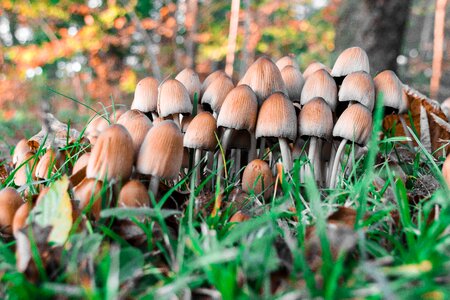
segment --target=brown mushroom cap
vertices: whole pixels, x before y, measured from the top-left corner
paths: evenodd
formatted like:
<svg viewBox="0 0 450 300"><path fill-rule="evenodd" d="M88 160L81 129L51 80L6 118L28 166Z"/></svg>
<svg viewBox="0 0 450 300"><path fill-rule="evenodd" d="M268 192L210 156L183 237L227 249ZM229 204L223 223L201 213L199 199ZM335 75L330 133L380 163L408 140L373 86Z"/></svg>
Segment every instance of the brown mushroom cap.
<svg viewBox="0 0 450 300"><path fill-rule="evenodd" d="M322 69L310 75L306 80L302 90L301 97L301 104L304 105L309 101L314 98L319 97L323 98L328 104L333 111L335 111L337 104L337 88L336 84L334 80L329 73Z"/></svg>
<svg viewBox="0 0 450 300"><path fill-rule="evenodd" d="M205 104L209 105L212 110L217 113L219 112L225 99L227 95L234 87L232 80L227 76L220 76L214 80L208 87L203 94L201 102L205 107Z"/></svg>
<svg viewBox="0 0 450 300"><path fill-rule="evenodd" d="M264 56L257 59L248 69L243 77L240 81L238 85L247 84L255 93L257 97L259 105L261 105L265 99L275 92L281 92L287 94L287 91L282 78L281 73L277 66L267 57Z"/></svg>
<svg viewBox="0 0 450 300"><path fill-rule="evenodd" d="M140 181L136 180L131 180L122 187L118 197L118 207L146 207L150 206L150 199L149 194L147 189Z"/></svg>
<svg viewBox="0 0 450 300"><path fill-rule="evenodd" d="M82 169L86 167L87 167L91 153L89 152L87 152L78 157L78 159L75 163L72 170L72 175L76 173Z"/></svg>
<svg viewBox="0 0 450 300"><path fill-rule="evenodd" d="M12 233L12 229L13 219L15 214L19 207L23 204L23 200L17 191L14 188L8 187L0 190L0 232L4 232L9 234Z"/></svg>
<svg viewBox="0 0 450 300"><path fill-rule="evenodd" d="M348 48L341 53L337 59L333 67L331 74L334 77L340 77L348 75L348 74L360 71L365 71L366 73L370 73L369 59L366 52L362 48L358 47L352 47Z"/></svg>
<svg viewBox="0 0 450 300"><path fill-rule="evenodd" d="M136 109L140 111L145 113L149 112L153 112L157 110L158 88L159 83L158 80L152 77L146 77L138 82L135 90L134 97L131 107L131 109Z"/></svg>
<svg viewBox="0 0 450 300"><path fill-rule="evenodd" d="M203 82L201 88L201 92L202 96L203 94L212 82L216 80L218 78L222 76L229 77L223 70L216 70L207 76Z"/></svg>
<svg viewBox="0 0 450 300"><path fill-rule="evenodd" d="M298 125L299 136L312 136L325 139L330 139L332 135L333 129L333 118L331 109L328 105L323 98L317 97L305 104L300 112L298 120L299 124Z"/></svg>
<svg viewBox="0 0 450 300"><path fill-rule="evenodd" d="M92 145L94 145L97 139L101 132L105 130L109 125L108 120L101 116L97 116L91 120L87 126L85 131L84 134L89 140Z"/></svg>
<svg viewBox="0 0 450 300"><path fill-rule="evenodd" d="M217 122L218 126L240 130L247 130L250 132L254 132L256 124L258 108L258 102L255 94L249 86L245 85L240 85L230 91L225 99L218 117Z"/></svg>
<svg viewBox="0 0 450 300"><path fill-rule="evenodd" d="M12 231L14 235L18 230L25 228L26 222L32 207L30 203L28 202L24 202L26 203L22 203L15 213L13 218L12 225Z"/></svg>
<svg viewBox="0 0 450 300"><path fill-rule="evenodd" d="M38 158L34 157L34 153L29 152L24 155L22 161L18 162L16 168L16 172L14 176L14 181L15 185L20 186L21 186L27 183L28 176L31 174L32 179L36 179L35 174L34 176L34 171L38 162Z"/></svg>
<svg viewBox="0 0 450 300"><path fill-rule="evenodd" d="M141 145L145 137L145 136L152 126L152 123L148 117L143 113L137 110L130 110L126 112L119 118L117 123L125 127L129 133L133 142L133 146L136 156L139 151Z"/></svg>
<svg viewBox="0 0 450 300"><path fill-rule="evenodd" d="M29 152L31 152L31 148L29 147L28 142L26 139L21 139L16 145L16 146L14 149L12 160L13 164L15 165L19 162L23 160L24 156Z"/></svg>
<svg viewBox="0 0 450 300"><path fill-rule="evenodd" d="M319 62L313 61L315 62L310 63L303 73L303 76L305 80L311 75L317 71L320 70L324 70L330 74L331 73L331 69L325 65Z"/></svg>
<svg viewBox="0 0 450 300"><path fill-rule="evenodd" d="M141 147L136 164L137 170L142 174L146 174L168 179L175 178L178 174L181 167L183 155L183 135L173 121L166 120L159 123L151 128L147 134Z"/></svg>
<svg viewBox="0 0 450 300"><path fill-rule="evenodd" d="M405 113L408 108L408 104L406 100L403 96L403 86L401 82L397 76L393 71L389 70L381 71L376 77L375 75L374 81L377 97L382 94L384 106L391 108L401 113Z"/></svg>
<svg viewBox="0 0 450 300"><path fill-rule="evenodd" d="M208 112L202 112L197 115L194 118L190 123L184 136L183 143L185 147L195 149L202 149L212 151L217 147L216 131L217 127L215 118Z"/></svg>
<svg viewBox="0 0 450 300"><path fill-rule="evenodd" d="M229 222L238 223L240 223L248 220L252 217L246 213L242 211L238 211L230 218Z"/></svg>
<svg viewBox="0 0 450 300"><path fill-rule="evenodd" d="M285 66L281 71L281 75L285 84L287 91L287 93L289 97L292 102L300 102L301 94L303 86L305 81L302 74L301 73L298 69L293 66Z"/></svg>
<svg viewBox="0 0 450 300"><path fill-rule="evenodd" d="M122 180L129 178L131 174L134 157L134 152L132 147L133 143L131 136L125 128L121 124L116 124L110 126L100 134L97 141L92 150L87 167L86 172L87 178L96 178L100 180L113 180L111 179Z"/></svg>
<svg viewBox="0 0 450 300"><path fill-rule="evenodd" d="M49 178L49 174L50 172L50 176L58 169L59 169L64 162L65 159L61 152L60 154L59 152L59 158L57 158L55 153L52 149L48 149L44 155L41 158L36 166L35 172L35 176L38 178L47 179Z"/></svg>
<svg viewBox="0 0 450 300"><path fill-rule="evenodd" d="M355 103L348 107L341 115L337 121L334 127L333 132L333 136L349 140L354 142L360 145L365 145L370 137L372 129L372 116L370 111L366 107L359 103Z"/></svg>
<svg viewBox="0 0 450 300"><path fill-rule="evenodd" d="M449 189L450 189L450 154L449 154L446 159L442 167L442 172L445 180Z"/></svg>
<svg viewBox="0 0 450 300"><path fill-rule="evenodd" d="M73 188L74 200L79 201L79 209L82 210L86 208L90 204L92 199L93 203L90 211L95 219L99 219L100 215L102 201L101 196L102 186L102 182L93 178L84 178L78 185Z"/></svg>
<svg viewBox="0 0 450 300"><path fill-rule="evenodd" d="M371 111L373 110L375 99L375 87L372 79L369 74L363 71L348 74L343 81L339 91L339 101L341 102L356 101L364 105Z"/></svg>
<svg viewBox="0 0 450 300"><path fill-rule="evenodd" d="M296 60L294 55L291 54L291 55L284 56L282 57L275 63L278 68L280 71L284 69L287 66L291 66L297 69L299 69L299 66Z"/></svg>
<svg viewBox="0 0 450 300"><path fill-rule="evenodd" d="M164 118L173 114L192 114L193 106L191 101L187 90L182 83L175 79L168 79L163 82L159 85L158 104L158 115Z"/></svg>
<svg viewBox="0 0 450 300"><path fill-rule="evenodd" d="M255 195L261 194L264 190L264 197L266 200L270 198L273 190L274 178L271 170L267 162L259 159L255 159L248 164L245 168L243 173L242 182L242 189L247 193L253 191Z"/></svg>
<svg viewBox="0 0 450 300"><path fill-rule="evenodd" d="M256 128L256 137L267 137L286 138L292 141L296 140L297 132L297 121L294 107L291 101L282 93L278 92L273 94L268 98L264 102L260 109L258 116Z"/></svg>
<svg viewBox="0 0 450 300"><path fill-rule="evenodd" d="M193 70L189 68L185 68L174 78L183 84L187 90L190 97L192 103L194 100L194 95L197 94L197 99L201 98L200 97L201 85L198 74Z"/></svg>

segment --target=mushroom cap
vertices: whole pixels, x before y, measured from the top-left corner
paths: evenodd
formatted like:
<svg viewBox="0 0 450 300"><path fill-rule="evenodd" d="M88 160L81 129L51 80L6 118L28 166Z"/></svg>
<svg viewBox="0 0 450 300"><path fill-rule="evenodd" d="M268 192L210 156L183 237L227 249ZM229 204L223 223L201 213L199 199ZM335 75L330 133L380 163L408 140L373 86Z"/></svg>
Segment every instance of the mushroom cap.
<svg viewBox="0 0 450 300"><path fill-rule="evenodd" d="M204 80L201 86L201 92L202 96L203 94L212 82L216 80L218 78L222 76L229 77L223 70L216 70L207 76Z"/></svg>
<svg viewBox="0 0 450 300"><path fill-rule="evenodd" d="M267 137L286 138L292 141L296 140L297 130L297 122L295 109L291 101L287 97L286 95L280 92L276 92L266 99L260 109L258 116L256 128L256 137Z"/></svg>
<svg viewBox="0 0 450 300"><path fill-rule="evenodd" d="M158 102L158 115L164 118L173 114L192 114L193 106L191 101L187 90L182 83L175 79L167 79L161 83L159 87Z"/></svg>
<svg viewBox="0 0 450 300"><path fill-rule="evenodd" d="M31 175L32 179L36 179L34 170L39 160L36 156L35 158L33 152L29 152L24 155L23 159L16 164L16 172L14 175L14 181L15 185L20 186L21 186L27 183L27 180L30 173ZM24 162L27 161L26 163Z"/></svg>
<svg viewBox="0 0 450 300"><path fill-rule="evenodd" d="M55 152L52 149L48 149L44 155L41 158L36 166L35 173L36 178L47 179L49 178L49 171L51 168L50 175L54 174L54 170L57 170L63 164L65 159L61 152L59 155L62 156L57 159Z"/></svg>
<svg viewBox="0 0 450 300"><path fill-rule="evenodd" d="M118 120L117 123L124 126L127 130L132 138L134 151L136 156L139 151L140 147L147 133L150 129L152 127L152 123L148 117L143 113L138 110L129 110L122 115Z"/></svg>
<svg viewBox="0 0 450 300"><path fill-rule="evenodd" d="M245 192L250 194L252 190L256 195L261 194L264 190L264 200L270 198L273 189L272 186L274 183L274 178L270 167L266 161L258 159L252 161L245 167L242 178L242 188Z"/></svg>
<svg viewBox="0 0 450 300"><path fill-rule="evenodd" d="M26 154L31 151L32 151L29 145L28 146L28 141L25 139L21 139L16 145L16 147L14 148L12 160L12 161L15 166L18 162L22 161L25 155Z"/></svg>
<svg viewBox="0 0 450 300"><path fill-rule="evenodd" d="M218 126L240 130L247 130L253 133L255 129L258 111L258 104L256 95L250 87L246 85L239 85L230 91L224 101L220 112L217 121Z"/></svg>
<svg viewBox="0 0 450 300"><path fill-rule="evenodd" d="M102 182L96 179L92 178L85 178L77 185L73 189L74 200L79 200L79 209L82 210L86 208L90 204L92 199L93 203L90 211L92 215L93 215L95 219L99 219L100 215L102 198L101 197L102 186L103 184Z"/></svg>
<svg viewBox="0 0 450 300"><path fill-rule="evenodd" d="M446 159L442 167L442 172L445 180L449 189L450 189L450 154L449 154Z"/></svg>
<svg viewBox="0 0 450 300"><path fill-rule="evenodd" d="M183 143L184 147L196 149L202 149L212 151L216 148L217 144L216 135L216 131L217 127L215 119L210 112L201 112L193 118L188 127L184 136Z"/></svg>
<svg viewBox="0 0 450 300"><path fill-rule="evenodd" d="M12 225L14 216L19 207L23 204L23 200L17 191L14 188L8 187L0 190L0 232L4 232L9 234L12 233Z"/></svg>
<svg viewBox="0 0 450 300"><path fill-rule="evenodd" d="M92 150L88 163L86 171L86 178L96 178L103 181L106 177L107 180L124 180L130 177L134 158L134 152L132 147L129 147L134 144L131 137L126 128L119 124L114 124L101 133L97 141Z"/></svg>
<svg viewBox="0 0 450 300"><path fill-rule="evenodd" d="M303 76L299 70L293 66L290 65L285 67L281 71L281 75L285 84L288 96L292 102L300 102L301 94L303 86L305 82Z"/></svg>
<svg viewBox="0 0 450 300"><path fill-rule="evenodd" d="M384 106L392 108L399 113L403 113L407 111L408 104L406 99L404 99L403 94L403 85L400 80L394 72L390 70L384 70L375 76L374 81L377 98L382 94Z"/></svg>
<svg viewBox="0 0 450 300"><path fill-rule="evenodd" d="M185 68L174 78L183 84L188 92L190 98L192 103L193 103L194 99L194 95L197 94L197 99L201 98L200 97L201 85L199 77L197 73L193 70L189 68Z"/></svg>
<svg viewBox="0 0 450 300"><path fill-rule="evenodd" d="M18 230L19 230L24 228L30 211L32 207L29 201L28 202L22 203L15 213L13 218L12 225L12 231L14 235Z"/></svg>
<svg viewBox="0 0 450 300"><path fill-rule="evenodd" d="M341 77L359 71L365 71L366 73L370 73L370 68L369 59L366 52L362 48L358 47L352 47L344 50L338 57L333 67L331 74L334 77Z"/></svg>
<svg viewBox="0 0 450 300"><path fill-rule="evenodd" d="M331 138L333 131L333 117L331 109L328 105L323 98L317 97L305 104L300 112L298 120L298 126L299 136L308 136L322 138L327 140Z"/></svg>
<svg viewBox="0 0 450 300"><path fill-rule="evenodd" d="M287 91L282 78L281 73L277 66L267 57L264 56L257 59L248 69L245 74L240 81L238 85L247 84L255 93L257 97L259 105L261 105L265 99L275 92L281 92L287 94Z"/></svg>
<svg viewBox="0 0 450 300"><path fill-rule="evenodd" d="M275 62L276 65L280 71L284 69L287 66L292 66L297 69L299 69L299 66L293 54L292 54L281 57L281 58Z"/></svg>
<svg viewBox="0 0 450 300"><path fill-rule="evenodd" d="M82 169L86 167L87 167L91 153L89 152L87 152L78 157L78 159L75 163L72 170L72 175L75 174Z"/></svg>
<svg viewBox="0 0 450 300"><path fill-rule="evenodd" d="M327 71L320 69L314 73L309 76L306 80L302 90L301 97L301 104L304 105L309 101L314 98L319 97L323 98L328 104L333 111L335 111L337 104L337 87L335 81Z"/></svg>
<svg viewBox="0 0 450 300"><path fill-rule="evenodd" d="M203 94L201 101L202 105L208 104L214 112L218 113L220 110L227 95L234 87L232 80L227 76L220 76L214 80L208 87Z"/></svg>
<svg viewBox="0 0 450 300"><path fill-rule="evenodd" d="M307 77L308 77L314 73L319 70L324 70L330 74L331 73L331 69L325 65L319 62L315 61L311 63L310 63L306 69L304 70L303 75L303 76L306 81Z"/></svg>
<svg viewBox="0 0 450 300"><path fill-rule="evenodd" d="M345 77L339 90L339 102L357 101L367 107L370 111L374 111L373 110L375 99L375 87L372 79L370 75L363 71L352 73Z"/></svg>
<svg viewBox="0 0 450 300"><path fill-rule="evenodd" d="M97 139L101 132L108 128L109 124L107 119L106 119L102 116L96 116L89 122L85 130L84 134L88 139L91 144L94 145L97 140Z"/></svg>
<svg viewBox="0 0 450 300"><path fill-rule="evenodd" d="M450 122L450 98L448 98L442 102L441 105L441 109L446 116L449 122Z"/></svg>
<svg viewBox="0 0 450 300"><path fill-rule="evenodd" d="M118 198L118 207L150 207L150 199L147 188L140 181L136 180L131 180L125 184L121 189Z"/></svg>
<svg viewBox="0 0 450 300"><path fill-rule="evenodd" d="M131 109L136 109L140 111L145 113L149 112L153 112L157 110L158 90L158 86L159 84L158 80L152 77L146 77L139 81L137 85L135 90L134 97L131 107Z"/></svg>
<svg viewBox="0 0 450 300"><path fill-rule="evenodd" d="M366 145L369 138L372 130L372 117L371 113L363 104L356 103L349 106L341 115L337 121L334 127L333 132L333 136L341 138L346 139L360 145Z"/></svg>
<svg viewBox="0 0 450 300"><path fill-rule="evenodd" d="M178 174L181 167L183 156L183 136L180 130L173 121L165 120L152 127L147 134L140 149L136 165L137 171L143 174L151 175L168 179L175 178Z"/></svg>

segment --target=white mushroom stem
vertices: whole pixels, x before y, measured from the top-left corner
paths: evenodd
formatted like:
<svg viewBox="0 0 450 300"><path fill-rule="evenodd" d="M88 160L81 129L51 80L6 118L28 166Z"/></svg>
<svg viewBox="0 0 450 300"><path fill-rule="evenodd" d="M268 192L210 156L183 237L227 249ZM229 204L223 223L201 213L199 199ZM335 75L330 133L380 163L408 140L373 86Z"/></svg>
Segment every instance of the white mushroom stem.
<svg viewBox="0 0 450 300"><path fill-rule="evenodd" d="M309 163L306 167L306 170L305 175L311 177L313 177L313 166L315 166L314 160L315 162L315 157L317 146L317 138L315 137L311 137L308 151L308 157ZM314 173L318 171L314 169Z"/></svg>
<svg viewBox="0 0 450 300"><path fill-rule="evenodd" d="M214 156L214 152L210 151L208 151L207 156L207 174L211 174L214 166L214 162L215 160ZM214 188L214 178L210 178L210 187L212 191Z"/></svg>
<svg viewBox="0 0 450 300"><path fill-rule="evenodd" d="M326 184L326 186L330 186L331 176L331 169L334 164L335 159L336 155L336 149L337 149L335 140L332 140L331 143L331 148L329 160L329 169L327 173Z"/></svg>
<svg viewBox="0 0 450 300"><path fill-rule="evenodd" d="M154 121L158 118L158 114L155 112L151 112L152 120L153 121Z"/></svg>
<svg viewBox="0 0 450 300"><path fill-rule="evenodd" d="M157 194L158 194L160 178L157 176L151 176L150 185L150 189L153 194L155 198L156 200L157 198Z"/></svg>
<svg viewBox="0 0 450 300"><path fill-rule="evenodd" d="M172 116L173 120L178 127L179 128L181 129L180 118L178 113L174 114L172 114Z"/></svg>
<svg viewBox="0 0 450 300"><path fill-rule="evenodd" d="M329 187L334 189L337 181L337 172L341 157L344 151L346 143L347 143L347 139L343 139L340 143L336 153L336 155L334 158L334 162L332 168L331 176L330 179L330 183Z"/></svg>
<svg viewBox="0 0 450 300"><path fill-rule="evenodd" d="M345 168L345 172L344 172L346 175L352 171L353 167L353 163L357 161L364 155L368 153L368 149L367 146L362 146L364 147L359 147L354 156L354 159L350 159Z"/></svg>
<svg viewBox="0 0 450 300"><path fill-rule="evenodd" d="M197 185L200 183L201 179L201 167L200 163L202 156L202 150L200 149L195 149L194 164L196 171Z"/></svg>
<svg viewBox="0 0 450 300"><path fill-rule="evenodd" d="M248 154L248 163L249 163L254 160L257 156L256 152L257 142L254 131L250 133L251 138L250 143L250 148Z"/></svg>
<svg viewBox="0 0 450 300"><path fill-rule="evenodd" d="M232 133L232 129L228 128L226 128L223 134L221 143L223 152L223 157L222 154L219 149L218 161L217 168L217 177L218 179L222 177L223 176L224 166L224 160L226 160L226 153L231 137Z"/></svg>
<svg viewBox="0 0 450 300"><path fill-rule="evenodd" d="M314 172L316 181L321 185L322 183L322 159L321 155L322 145L322 140L317 138L316 149L315 148L314 161Z"/></svg>
<svg viewBox="0 0 450 300"><path fill-rule="evenodd" d="M261 137L260 142L260 147L258 157L259 159L263 159L263 157L265 153L265 138L263 137Z"/></svg>
<svg viewBox="0 0 450 300"><path fill-rule="evenodd" d="M242 150L240 149L236 149L235 156L235 173L236 175L239 171L241 167L241 156Z"/></svg>
<svg viewBox="0 0 450 300"><path fill-rule="evenodd" d="M289 172L292 168L293 163L292 162L292 156L290 148L288 143L286 139L284 138L278 138L280 147L283 164L285 171L285 172Z"/></svg>

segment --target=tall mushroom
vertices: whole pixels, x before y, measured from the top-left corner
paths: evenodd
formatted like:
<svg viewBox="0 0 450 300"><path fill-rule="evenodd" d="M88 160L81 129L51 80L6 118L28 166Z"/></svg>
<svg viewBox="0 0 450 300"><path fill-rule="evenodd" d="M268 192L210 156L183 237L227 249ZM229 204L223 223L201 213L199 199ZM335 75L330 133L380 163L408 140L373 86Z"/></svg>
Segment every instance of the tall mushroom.
<svg viewBox="0 0 450 300"><path fill-rule="evenodd" d="M375 99L375 89L373 81L370 75L363 71L359 71L347 75L343 81L338 94L340 102L358 102L367 107L370 111L374 111L373 110Z"/></svg>
<svg viewBox="0 0 450 300"><path fill-rule="evenodd" d="M152 124L149 118L143 113L138 110L129 110L123 114L118 120L117 123L125 127L129 133L132 139L135 156L136 158L142 143L147 133L151 128Z"/></svg>
<svg viewBox="0 0 450 300"><path fill-rule="evenodd" d="M301 104L304 105L309 101L317 97L322 97L334 112L337 105L337 87L335 82L328 72L322 69L321 69L308 76L303 87L301 95Z"/></svg>
<svg viewBox="0 0 450 300"><path fill-rule="evenodd" d="M286 171L290 171L292 167L292 156L288 141L295 141L297 134L297 122L295 109L291 101L287 97L286 95L280 92L276 92L266 99L260 109L258 116L256 128L256 137L273 137L278 139L279 143L284 167Z"/></svg>
<svg viewBox="0 0 450 300"><path fill-rule="evenodd" d="M159 116L164 118L169 117L173 118L176 125L181 128L179 114L192 114L193 106L191 101L187 90L182 83L175 79L167 79L160 84L159 89L158 100L157 104Z"/></svg>
<svg viewBox="0 0 450 300"><path fill-rule="evenodd" d="M231 79L227 76L220 76L210 83L208 87L203 94L201 102L205 110L211 110L216 116L220 111L221 107L229 91L233 89L234 85Z"/></svg>
<svg viewBox="0 0 450 300"><path fill-rule="evenodd" d="M363 104L356 103L349 106L341 115L335 125L333 131L333 137L342 139L339 145L330 174L331 174L330 183L330 188L334 188L337 180L337 170L347 141L351 141L356 144L365 146L370 136L372 129L372 117L371 113Z"/></svg>
<svg viewBox="0 0 450 300"><path fill-rule="evenodd" d="M203 94L212 82L216 80L218 78L222 76L230 77L222 70L216 70L207 76L202 83L201 88L201 95L203 95Z"/></svg>
<svg viewBox="0 0 450 300"><path fill-rule="evenodd" d="M289 97L292 102L300 102L301 94L303 86L305 82L303 76L299 70L293 66L288 66L284 67L281 71L281 75L286 87L287 93Z"/></svg>
<svg viewBox="0 0 450 300"><path fill-rule="evenodd" d="M338 57L335 63L331 72L332 76L337 79L338 83L342 82L343 78L349 74L360 71L365 71L366 73L370 73L370 68L369 59L366 52L362 48L358 47L352 47L344 50Z"/></svg>
<svg viewBox="0 0 450 300"><path fill-rule="evenodd" d="M158 87L159 83L158 80L152 77L146 77L138 82L135 90L134 97L131 107L131 109L136 109L146 114L151 114L152 118L153 119L157 117L156 110L157 112Z"/></svg>
<svg viewBox="0 0 450 300"><path fill-rule="evenodd" d="M185 68L174 78L183 84L188 92L190 98L192 103L194 102L194 96L197 95L197 99L201 98L200 97L201 85L198 74L193 70L189 68Z"/></svg>
<svg viewBox="0 0 450 300"><path fill-rule="evenodd" d="M171 120L166 120L154 125L148 132L140 149L136 165L137 171L142 174L152 175L150 186L151 190L156 198L158 191L160 178L172 179L178 176L182 164L183 154L183 136L179 128Z"/></svg>

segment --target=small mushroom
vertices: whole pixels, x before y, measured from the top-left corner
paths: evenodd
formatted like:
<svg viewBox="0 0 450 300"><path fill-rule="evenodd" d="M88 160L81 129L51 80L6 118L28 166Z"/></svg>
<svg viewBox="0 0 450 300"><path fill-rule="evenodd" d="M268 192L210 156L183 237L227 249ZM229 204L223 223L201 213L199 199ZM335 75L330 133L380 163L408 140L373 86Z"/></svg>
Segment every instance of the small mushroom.
<svg viewBox="0 0 450 300"><path fill-rule="evenodd" d="M8 234L12 234L12 229L13 219L16 212L23 203L22 199L18 192L14 188L8 187L0 190L0 232Z"/></svg>
<svg viewBox="0 0 450 300"><path fill-rule="evenodd" d="M336 108L337 104L337 87L335 82L328 72L322 69L320 69L314 73L309 76L306 80L302 90L301 97L301 104L304 105L309 101L318 97L323 98L334 112Z"/></svg>
<svg viewBox="0 0 450 300"><path fill-rule="evenodd" d="M72 175L76 174L78 172L84 168L87 167L91 153L89 152L85 152L87 153L84 153L80 156L79 156L77 161L75 163L72 170Z"/></svg>
<svg viewBox="0 0 450 300"><path fill-rule="evenodd" d="M273 175L270 167L267 162L259 159L256 159L252 161L245 167L242 178L242 190L249 194L252 192L256 195L264 193L263 196L265 200L269 199L272 193L274 181Z"/></svg>
<svg viewBox="0 0 450 300"><path fill-rule="evenodd" d="M73 188L74 200L79 201L79 209L82 210L87 209L85 208L90 207L89 211L96 221L100 218L101 207L102 205L102 189L103 183L97 179L91 178L84 178L78 185Z"/></svg>
<svg viewBox="0 0 450 300"><path fill-rule="evenodd" d="M15 213L13 218L12 225L12 231L15 236L16 232L24 228L26 224L27 219L32 208L32 206L30 202L24 202L26 203L22 203Z"/></svg>
<svg viewBox="0 0 450 300"><path fill-rule="evenodd" d="M190 99L188 91L182 83L175 79L167 79L161 83L159 87L158 102L158 112L159 116L164 118L168 117L172 117L174 121L179 128L181 127L179 114L191 114L193 109L192 103Z"/></svg>
<svg viewBox="0 0 450 300"><path fill-rule="evenodd" d="M21 139L16 145L13 152L12 161L15 166L18 162L22 161L24 157L27 153L32 151L29 145L28 146L28 141L25 139Z"/></svg>
<svg viewBox="0 0 450 300"><path fill-rule="evenodd" d="M345 77L339 90L339 102L358 102L365 106L372 112L373 110L375 99L375 89L373 81L370 75L362 70L358 72L352 73Z"/></svg>
<svg viewBox="0 0 450 300"><path fill-rule="evenodd" d="M213 72L206 77L201 86L201 95L203 95L206 90L213 81L222 76L230 77L222 70L217 70Z"/></svg>
<svg viewBox="0 0 450 300"><path fill-rule="evenodd" d="M135 156L136 158L142 143L147 133L153 125L150 120L146 115L141 112L137 110L130 110L126 112L119 118L117 123L125 127L129 133L132 139Z"/></svg>
<svg viewBox="0 0 450 300"><path fill-rule="evenodd" d="M281 71L281 75L285 84L288 96L292 102L300 102L301 94L305 81L302 74L301 73L298 69L293 66L285 66Z"/></svg>
<svg viewBox="0 0 450 300"><path fill-rule="evenodd" d="M288 54L290 55L284 56L281 58L275 63L279 70L281 71L287 66L291 66L297 69L299 69L299 67L294 55L292 54Z"/></svg>
<svg viewBox="0 0 450 300"><path fill-rule="evenodd" d="M44 155L41 158L36 166L35 175L38 178L45 179L49 179L64 163L65 159L64 154L63 156L61 152L59 153L55 153L52 149L48 149Z"/></svg>
<svg viewBox="0 0 450 300"><path fill-rule="evenodd" d="M131 109L136 109L146 114L152 114L152 119L157 117L156 110L157 112L158 88L159 83L158 80L152 77L146 77L138 82L135 90L134 97L131 107Z"/></svg>
<svg viewBox="0 0 450 300"><path fill-rule="evenodd" d="M14 184L18 186L20 186L24 185L28 182L28 178L31 178L32 180L36 179L34 169L35 171L36 166L39 161L32 152L29 152L24 155L23 160L18 163L17 164L14 176Z"/></svg>
<svg viewBox="0 0 450 300"><path fill-rule="evenodd" d="M118 207L150 207L150 198L146 187L140 181L136 180L131 180L125 184L121 189L118 198Z"/></svg>
<svg viewBox="0 0 450 300"><path fill-rule="evenodd" d="M348 74L360 71L363 71L367 73L370 73L369 59L366 52L362 48L358 47L352 47L344 50L338 57L332 69L331 74L333 77L343 79L343 77L348 75Z"/></svg>
<svg viewBox="0 0 450 300"><path fill-rule="evenodd" d="M331 74L331 69L325 65L319 62L313 61L315 62L310 63L303 73L303 76L305 80L311 75L317 71L319 70L323 70L330 74Z"/></svg>
<svg viewBox="0 0 450 300"><path fill-rule="evenodd" d="M193 70L189 68L185 68L174 78L183 84L187 90L192 103L194 102L194 95L197 95L197 99L201 98L200 97L201 85L198 74Z"/></svg>
<svg viewBox="0 0 450 300"><path fill-rule="evenodd" d="M223 103L227 95L234 87L232 80L227 76L220 76L214 80L208 87L203 94L201 101L202 105L205 110L210 110L216 115L219 113Z"/></svg>

